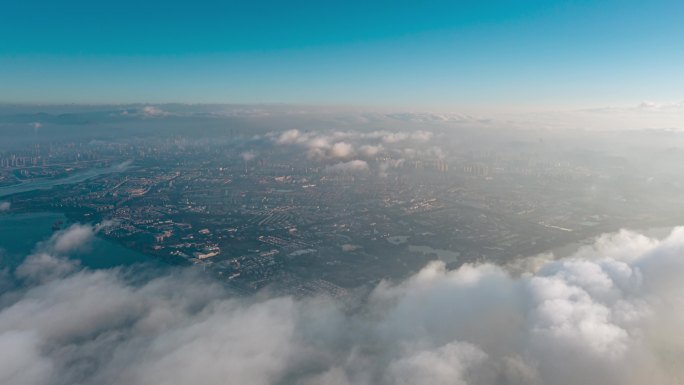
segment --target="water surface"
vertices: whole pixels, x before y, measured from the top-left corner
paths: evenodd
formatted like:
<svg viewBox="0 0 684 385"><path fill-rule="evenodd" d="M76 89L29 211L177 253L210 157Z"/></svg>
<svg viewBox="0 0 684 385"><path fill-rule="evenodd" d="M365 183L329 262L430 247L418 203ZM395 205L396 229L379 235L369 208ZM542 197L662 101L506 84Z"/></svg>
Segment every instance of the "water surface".
<svg viewBox="0 0 684 385"><path fill-rule="evenodd" d="M124 168L119 165L103 168L95 168L81 171L65 177L59 178L44 178L27 180L15 185L0 187L0 197L2 197L14 194L28 192L38 190L48 190L55 186L67 184L79 183L97 176L109 173L122 171Z"/></svg>
<svg viewBox="0 0 684 385"><path fill-rule="evenodd" d="M66 217L59 213L43 212L41 213L15 214L0 214L0 269L7 267L13 268L20 264L26 256L40 248L39 243L48 240L54 233L52 226L60 220L66 224L62 226L68 226ZM70 258L80 260L82 265L96 269L130 265L138 263L150 263L155 264L159 263L156 259L127 248L117 243L101 237L95 237L89 245L82 251L69 256Z"/></svg>

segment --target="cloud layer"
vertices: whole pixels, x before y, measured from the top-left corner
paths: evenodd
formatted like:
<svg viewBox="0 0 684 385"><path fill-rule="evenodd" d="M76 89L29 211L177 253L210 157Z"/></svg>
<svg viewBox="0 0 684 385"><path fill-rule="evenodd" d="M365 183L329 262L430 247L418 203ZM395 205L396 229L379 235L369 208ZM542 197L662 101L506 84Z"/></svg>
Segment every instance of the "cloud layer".
<svg viewBox="0 0 684 385"><path fill-rule="evenodd" d="M325 298L294 299L287 297L249 299L233 297L220 285L191 270L177 270L150 278L150 273L120 269L94 271L80 268L63 257L87 242L97 228L82 225L63 231L45 244L7 279L15 281L15 288L0 297L0 384L75 384L415 384L679 384L683 379L684 337L680 330L684 315L684 228L677 228L662 241L626 231L601 237L566 259L541 261L536 269L513 275L504 267L487 264L466 266L450 271L436 261L401 283L381 282L364 301L344 305Z"/></svg>

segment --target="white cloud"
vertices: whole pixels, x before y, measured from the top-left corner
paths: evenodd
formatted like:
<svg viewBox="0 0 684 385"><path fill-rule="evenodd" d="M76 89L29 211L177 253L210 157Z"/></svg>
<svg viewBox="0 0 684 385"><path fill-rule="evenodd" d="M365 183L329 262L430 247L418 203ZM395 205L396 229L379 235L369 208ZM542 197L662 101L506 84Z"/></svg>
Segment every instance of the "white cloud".
<svg viewBox="0 0 684 385"><path fill-rule="evenodd" d="M321 160L327 158L327 153L331 146L328 138L324 137L315 137L306 141L305 145L308 149L307 154L308 159L316 159Z"/></svg>
<svg viewBox="0 0 684 385"><path fill-rule="evenodd" d="M165 116L169 115L169 113L157 107L153 106L146 106L142 109L141 114L145 117L156 117Z"/></svg>
<svg viewBox="0 0 684 385"><path fill-rule="evenodd" d="M395 143L405 140L409 138L409 135L405 133L401 132L396 132L398 133L387 133L382 136L382 140L383 142L392 144Z"/></svg>
<svg viewBox="0 0 684 385"><path fill-rule="evenodd" d="M678 228L662 241L625 231L597 239L596 244L562 260L535 261L536 269L514 277L502 267L489 264L465 265L451 272L440 262L434 262L403 282L381 282L355 311L348 311L332 300L324 298L294 299L288 297L241 299L228 294L225 287L183 268L155 278L121 269L93 271L72 266L65 274L5 293L0 298L0 383L13 385L112 384L270 384L277 383L310 384L554 384L668 385L680 383L684 373L679 360L684 344L681 326L684 321L684 258L684 228Z"/></svg>
<svg viewBox="0 0 684 385"><path fill-rule="evenodd" d="M654 111L673 110L679 110L684 109L684 101L676 102L662 102L644 101L634 108L636 109Z"/></svg>
<svg viewBox="0 0 684 385"><path fill-rule="evenodd" d="M353 146L345 142L337 142L331 147L330 153L333 158L346 158L350 157L353 153Z"/></svg>
<svg viewBox="0 0 684 385"><path fill-rule="evenodd" d="M393 144L408 140L416 142L425 142L431 140L433 136L432 132L422 130L418 130L413 132L395 132L379 131L372 134L375 136L379 136L383 142L389 144Z"/></svg>
<svg viewBox="0 0 684 385"><path fill-rule="evenodd" d="M73 224L69 227L54 234L50 239L48 243L48 248L58 254L65 254L77 251L87 246L93 238L96 232L96 228L90 225Z"/></svg>
<svg viewBox="0 0 684 385"><path fill-rule="evenodd" d="M312 139L307 142L307 147L311 149L328 149L331 147L328 138L324 137L317 137Z"/></svg>
<svg viewBox="0 0 684 385"><path fill-rule="evenodd" d="M256 153L252 151L244 151L246 152L242 152L241 155L242 159L247 162L252 160L256 158Z"/></svg>
<svg viewBox="0 0 684 385"><path fill-rule="evenodd" d="M373 157L377 155L384 150L382 145L364 145L360 147L360 153L365 156L368 157Z"/></svg>
<svg viewBox="0 0 684 385"><path fill-rule="evenodd" d="M410 138L417 141L428 141L432 138L433 134L431 132L420 130L419 130L412 133L411 132Z"/></svg>
<svg viewBox="0 0 684 385"><path fill-rule="evenodd" d="M19 385L48 384L53 372L53 364L49 358L41 357L41 338L33 332L26 332L8 331L0 334L0 383L4 384Z"/></svg>
<svg viewBox="0 0 684 385"><path fill-rule="evenodd" d="M416 149L406 149L405 144L415 144L419 147L421 152L429 156L444 157L443 152L437 153L438 148L427 149L423 148L425 142L430 142L434 136L432 132L423 130L409 131L389 131L385 130L367 131L360 130L340 131L320 131L303 133L296 129L292 129L281 133L271 133L266 135L280 145L291 145L303 147L307 158L311 160L320 161L335 159L348 159L358 156L368 159L372 159L383 152L401 153L406 150L412 153L404 156L411 157L416 154Z"/></svg>
<svg viewBox="0 0 684 385"><path fill-rule="evenodd" d="M299 130L295 129L291 129L282 133L278 138L277 143L282 144L292 144L297 143L302 134Z"/></svg>
<svg viewBox="0 0 684 385"><path fill-rule="evenodd" d="M96 233L110 224L112 222L103 222L94 226L90 225L74 224L67 228L54 233L48 240L39 244L35 253L28 256L24 261L16 270L17 277L30 281L45 282L63 277L78 269L78 262L65 258L69 254L86 251L89 247Z"/></svg>
<svg viewBox="0 0 684 385"><path fill-rule="evenodd" d="M445 385L465 385L469 383L468 378L473 375L467 372L486 360L487 355L476 346L461 342L453 342L435 349L413 352L406 357L401 358L391 364L388 369L387 382L399 385L420 385L424 384Z"/></svg>
<svg viewBox="0 0 684 385"><path fill-rule="evenodd" d="M38 282L46 282L63 277L73 272L78 268L78 264L65 258L54 256L45 252L41 252L28 256L25 260L16 270L16 277L23 279Z"/></svg>

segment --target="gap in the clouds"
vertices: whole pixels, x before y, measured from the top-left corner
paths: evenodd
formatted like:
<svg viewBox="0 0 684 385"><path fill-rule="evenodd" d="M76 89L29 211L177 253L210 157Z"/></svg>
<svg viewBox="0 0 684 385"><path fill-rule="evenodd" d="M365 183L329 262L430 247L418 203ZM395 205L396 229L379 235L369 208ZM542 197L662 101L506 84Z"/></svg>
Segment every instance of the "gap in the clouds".
<svg viewBox="0 0 684 385"><path fill-rule="evenodd" d="M21 264L25 257L34 251L38 243L48 240L54 232L53 225L62 222L62 229L70 223L64 214L53 212L41 212L37 213L0 214L0 266L13 268ZM88 247L79 252L70 254L69 258L78 259L82 266L94 269L100 269L144 263L145 264L160 264L159 260L123 246L105 238L96 236Z"/></svg>

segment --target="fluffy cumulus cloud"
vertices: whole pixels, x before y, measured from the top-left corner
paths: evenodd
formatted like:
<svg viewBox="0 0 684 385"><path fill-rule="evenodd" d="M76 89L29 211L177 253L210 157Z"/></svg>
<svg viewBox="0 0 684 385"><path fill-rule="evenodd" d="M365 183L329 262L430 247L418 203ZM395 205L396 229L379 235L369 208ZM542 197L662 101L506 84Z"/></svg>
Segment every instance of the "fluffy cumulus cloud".
<svg viewBox="0 0 684 385"><path fill-rule="evenodd" d="M365 156L368 157L374 157L383 151L383 146L381 145L362 145L360 149L360 153Z"/></svg>
<svg viewBox="0 0 684 385"><path fill-rule="evenodd" d="M297 129L292 129L279 133L272 133L268 135L277 145L296 146L304 148L308 159L321 161L339 159L349 159L357 156L372 159L384 152L401 152L409 145L428 146L434 136L432 132L423 130L409 131L389 131L385 130L367 131L329 131L303 132ZM425 155L434 156L431 152L426 150Z"/></svg>
<svg viewBox="0 0 684 385"><path fill-rule="evenodd" d="M293 144L297 143L302 135L300 131L296 129L292 129L282 133L277 139L277 143L282 144Z"/></svg>
<svg viewBox="0 0 684 385"><path fill-rule="evenodd" d="M73 224L68 228L53 235L48 242L50 249L58 253L63 254L69 253L80 249L87 246L90 241L93 237L96 231L96 227L88 225Z"/></svg>
<svg viewBox="0 0 684 385"><path fill-rule="evenodd" d="M353 147L351 144L344 142L339 142L334 144L331 148L331 156L335 158L346 158L350 157L353 153Z"/></svg>
<svg viewBox="0 0 684 385"><path fill-rule="evenodd" d="M78 268L78 264L63 257L88 250L88 249L95 235L106 223L94 226L90 225L74 224L67 228L54 233L47 241L38 244L34 253L26 257L23 263L16 269L15 274L17 277L25 280L43 282L68 275Z"/></svg>
<svg viewBox="0 0 684 385"><path fill-rule="evenodd" d="M280 145L297 145L306 149L307 158L318 160L341 158L349 158L353 153L353 145L343 141L336 142L336 140L346 136L344 133L335 132L331 134L321 134L303 133L296 129L291 129L280 134L275 141Z"/></svg>
<svg viewBox="0 0 684 385"><path fill-rule="evenodd" d="M505 268L489 264L467 265L452 271L436 261L402 282L381 282L365 300L350 309L326 298L293 299L288 297L248 299L232 296L223 286L192 270L177 270L156 275L119 269L92 271L75 266L59 275L41 275L41 267L25 269L14 288L0 296L0 383L9 385L96 384L340 384L557 384L682 384L684 373L681 364L684 348L681 327L684 315L684 228L678 228L661 241L626 231L602 237L569 258L538 260L520 274L512 274ZM58 239L44 245L43 269L70 263L48 245L58 245Z"/></svg>

